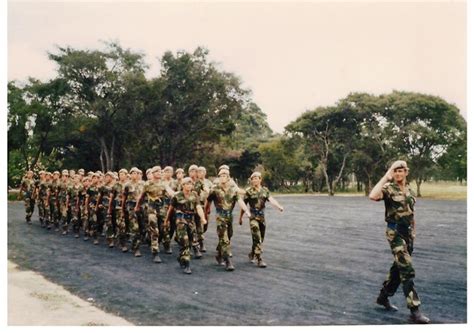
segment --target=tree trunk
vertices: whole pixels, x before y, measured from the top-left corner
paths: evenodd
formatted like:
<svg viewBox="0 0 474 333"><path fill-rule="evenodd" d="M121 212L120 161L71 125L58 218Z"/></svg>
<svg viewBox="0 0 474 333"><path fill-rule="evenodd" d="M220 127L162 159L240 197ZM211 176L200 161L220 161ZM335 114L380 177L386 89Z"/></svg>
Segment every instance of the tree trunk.
<svg viewBox="0 0 474 333"><path fill-rule="evenodd" d="M110 152L110 165L108 165L108 170L112 171L113 169L114 171L114 160L115 142L115 135L113 135L112 140Z"/></svg>
<svg viewBox="0 0 474 333"><path fill-rule="evenodd" d="M104 152L102 147L101 150L99 157L100 159L102 172L104 172L105 169L103 157Z"/></svg>
<svg viewBox="0 0 474 333"><path fill-rule="evenodd" d="M417 197L422 197L421 192L421 185L423 180L421 178L417 178L419 179L416 179L417 193Z"/></svg>

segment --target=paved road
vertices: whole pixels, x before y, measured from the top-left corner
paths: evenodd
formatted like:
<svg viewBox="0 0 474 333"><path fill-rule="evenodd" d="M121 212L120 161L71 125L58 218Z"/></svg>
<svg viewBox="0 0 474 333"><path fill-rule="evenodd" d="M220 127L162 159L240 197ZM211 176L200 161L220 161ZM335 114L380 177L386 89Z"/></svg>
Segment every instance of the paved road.
<svg viewBox="0 0 474 333"><path fill-rule="evenodd" d="M193 275L183 275L176 261L177 247L172 255L162 254L164 264L153 264L147 247L142 248L145 255L141 258L135 258L130 254L123 254L117 249L109 249L102 243L98 247L69 235L65 237L40 228L36 218L33 225L27 225L24 221L23 209L21 203L8 203L8 257L22 268L37 271L83 299L94 298L97 305L107 311L117 314L138 325L314 325L353 324L398 324L409 323L401 288L392 300L401 310L395 313L385 313L373 303L392 260L388 245L384 237L383 203L374 203L365 198L335 197L282 197L278 199L285 207L284 214L270 208L267 211L268 222L264 257L269 266L265 269L258 268L246 260L251 244L248 222L241 226L234 222L233 254L236 271L226 272L215 264L211 250L202 259L192 261ZM423 311L436 323L467 323L466 201L441 201L420 199L417 204L417 238L414 255L414 263L417 274L415 282L423 304ZM216 244L215 224L211 216L211 226L206 234L208 249L212 250Z"/></svg>

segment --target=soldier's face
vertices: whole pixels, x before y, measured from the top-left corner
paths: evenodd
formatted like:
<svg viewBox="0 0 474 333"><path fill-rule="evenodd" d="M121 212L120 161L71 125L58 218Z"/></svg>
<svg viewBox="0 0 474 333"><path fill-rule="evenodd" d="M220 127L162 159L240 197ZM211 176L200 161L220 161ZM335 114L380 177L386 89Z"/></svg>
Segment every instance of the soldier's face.
<svg viewBox="0 0 474 333"><path fill-rule="evenodd" d="M112 181L112 177L110 175L106 175L105 178L105 182L108 184Z"/></svg>
<svg viewBox="0 0 474 333"><path fill-rule="evenodd" d="M31 178L29 179L33 178L33 172L29 171L28 173L27 171L27 178Z"/></svg>
<svg viewBox="0 0 474 333"><path fill-rule="evenodd" d="M253 186L257 186L261 184L261 178L257 176L254 176L251 180L251 185Z"/></svg>
<svg viewBox="0 0 474 333"><path fill-rule="evenodd" d="M196 170L194 169L192 170L190 170L189 173L189 177L193 178L196 177Z"/></svg>
<svg viewBox="0 0 474 333"><path fill-rule="evenodd" d="M147 180L152 180L154 177L152 173L150 171L147 175Z"/></svg>
<svg viewBox="0 0 474 333"><path fill-rule="evenodd" d="M224 184L228 182L229 180L229 175L225 173L224 173L220 175L219 178L221 183Z"/></svg>
<svg viewBox="0 0 474 333"><path fill-rule="evenodd" d="M120 181L125 181L127 178L127 174L123 172L121 173L119 173L119 177Z"/></svg>
<svg viewBox="0 0 474 333"><path fill-rule="evenodd" d="M138 173L135 171L134 170L131 174L131 179L135 181L138 180Z"/></svg>
<svg viewBox="0 0 474 333"><path fill-rule="evenodd" d="M189 182L183 185L183 189L188 192L192 190L193 186L193 184Z"/></svg>
<svg viewBox="0 0 474 333"><path fill-rule="evenodd" d="M62 181L67 181L69 177L67 175L63 175L62 177Z"/></svg>
<svg viewBox="0 0 474 333"><path fill-rule="evenodd" d="M180 171L180 173L179 171L176 175L177 179L183 179L184 173Z"/></svg>
<svg viewBox="0 0 474 333"><path fill-rule="evenodd" d="M198 171L197 173L199 178L202 179L204 178L206 173L204 172L206 171Z"/></svg>
<svg viewBox="0 0 474 333"><path fill-rule="evenodd" d="M152 173L153 179L158 180L162 179L161 178L161 172L162 171L158 170Z"/></svg>
<svg viewBox="0 0 474 333"><path fill-rule="evenodd" d="M167 179L170 179L171 178L173 174L173 170L169 170L169 169L165 171L164 174Z"/></svg>
<svg viewBox="0 0 474 333"><path fill-rule="evenodd" d="M393 177L396 182L401 182L406 179L406 178L408 175L408 170L403 168L398 168L400 169L395 169L393 172Z"/></svg>

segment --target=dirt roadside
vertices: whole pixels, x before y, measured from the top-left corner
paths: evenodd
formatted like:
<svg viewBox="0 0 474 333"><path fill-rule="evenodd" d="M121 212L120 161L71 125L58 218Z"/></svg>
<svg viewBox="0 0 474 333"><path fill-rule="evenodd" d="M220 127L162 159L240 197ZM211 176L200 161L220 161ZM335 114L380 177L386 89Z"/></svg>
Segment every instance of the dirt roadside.
<svg viewBox="0 0 474 333"><path fill-rule="evenodd" d="M111 325L118 326L123 326L134 325L124 319L105 312L95 307L90 303L83 300L73 295L60 286L50 282L40 275L31 271L20 271L15 263L8 261L8 325L23 325L27 326L46 325L91 326L107 326Z"/></svg>

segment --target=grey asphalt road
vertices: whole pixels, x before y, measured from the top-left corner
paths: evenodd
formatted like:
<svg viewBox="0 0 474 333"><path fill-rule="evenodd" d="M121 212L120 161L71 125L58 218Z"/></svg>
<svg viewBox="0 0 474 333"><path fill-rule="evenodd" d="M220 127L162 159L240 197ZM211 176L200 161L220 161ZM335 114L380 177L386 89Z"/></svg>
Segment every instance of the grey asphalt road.
<svg viewBox="0 0 474 333"><path fill-rule="evenodd" d="M392 299L401 311L388 313L379 308L374 301L392 261L390 250L384 236L383 203L376 203L360 197L306 197L280 196L279 200L285 208L284 214L269 207L267 211L267 232L264 244L264 257L269 267L264 269L258 268L246 259L252 243L247 220L239 227L235 217L232 249L236 271L228 272L215 265L214 254L217 238L213 216L206 237L208 251L201 260L192 260L193 275L183 275L176 260L177 246L173 244L174 255L162 254L163 264L152 264L148 247L143 246L144 257L137 258L106 247L103 241L99 246L40 228L35 210L33 226L25 224L22 203L8 203L8 258L24 269L34 270L83 299L93 298L97 306L109 312L117 314L138 325L345 325L398 324L410 323L401 288ZM422 309L434 323L467 323L467 232L466 201L443 201L419 199L417 203L417 237L413 259L416 272L415 284L422 301Z"/></svg>

